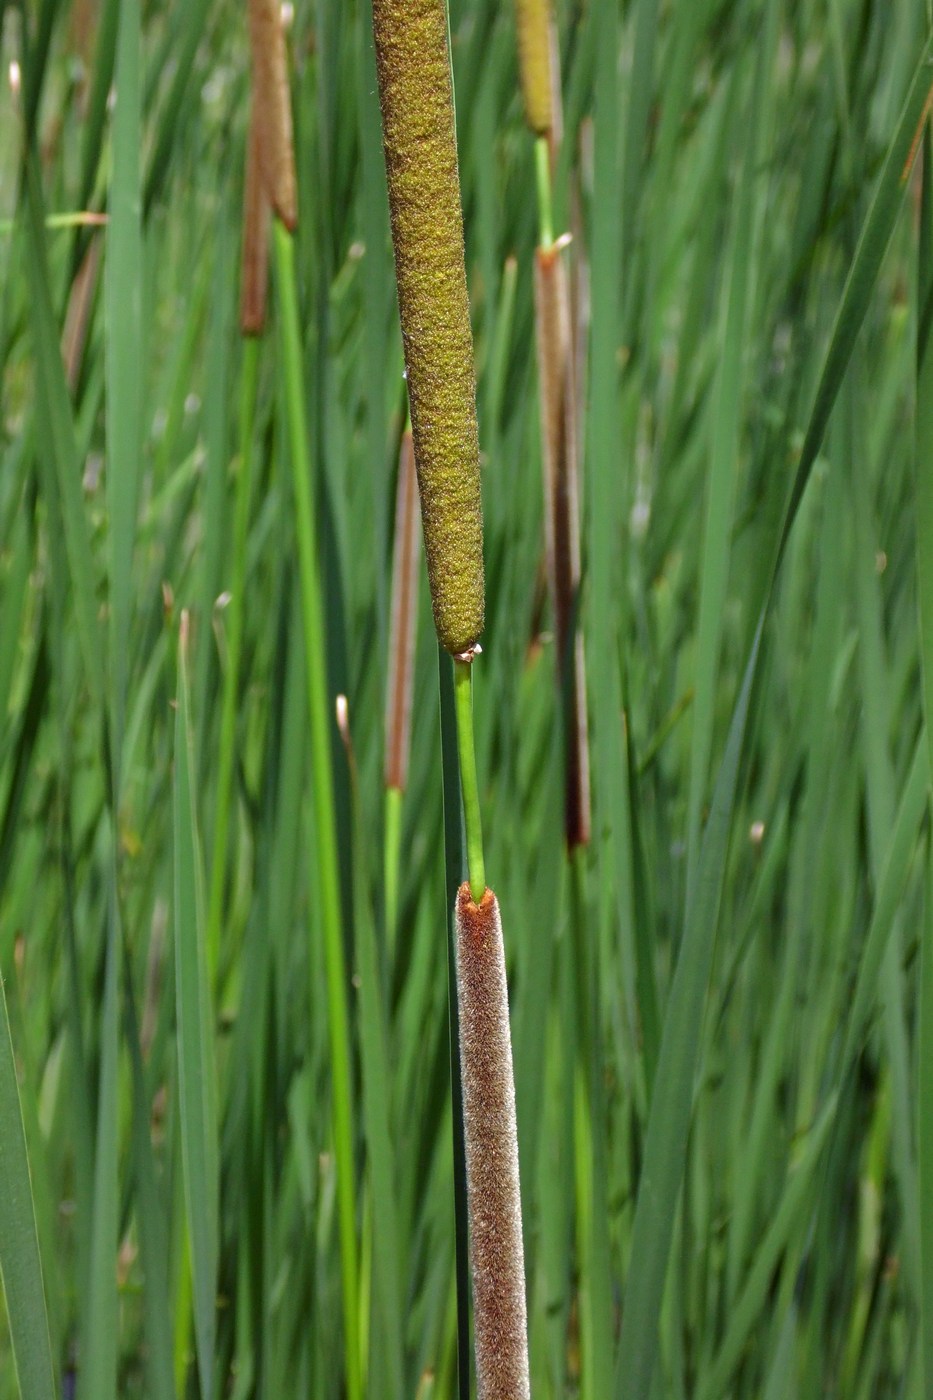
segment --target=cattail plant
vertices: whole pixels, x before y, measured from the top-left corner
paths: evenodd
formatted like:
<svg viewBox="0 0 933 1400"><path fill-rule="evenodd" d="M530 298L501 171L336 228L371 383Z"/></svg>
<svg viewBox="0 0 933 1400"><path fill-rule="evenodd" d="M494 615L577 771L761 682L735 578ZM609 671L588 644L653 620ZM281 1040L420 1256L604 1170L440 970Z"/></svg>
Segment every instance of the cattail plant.
<svg viewBox="0 0 933 1400"><path fill-rule="evenodd" d="M249 0L249 20L252 63L252 96L245 185L240 328L245 338L241 422L241 485L237 503L236 556L240 562L239 589L242 593L252 431L255 406L259 339L265 325L268 225L273 214L279 312L280 353L291 462L306 671L308 720L315 779L313 788L318 885L315 901L315 920L323 939L326 974L341 1265L346 1392L350 1400L360 1400L363 1390L356 1225L357 1217L352 1127L353 1104L348 1007L334 809L330 733L331 711L326 689L325 626L319 574L293 238L298 210L286 44L279 0ZM221 919L231 775L227 767L217 808L210 929L216 947ZM221 750L222 763L232 751L240 631L236 618L236 647L230 645Z"/></svg>
<svg viewBox="0 0 933 1400"><path fill-rule="evenodd" d="M520 72L527 124L535 136L540 241L535 256L535 314L544 492L547 575L554 620L558 680L564 710L565 764L565 835L569 851L588 843L590 830L589 764L583 636L575 622L580 582L578 439L576 416L577 390L569 286L563 258L570 236L553 239L551 169L559 140L560 118L559 58L549 0L516 0L516 14Z"/></svg>
<svg viewBox="0 0 933 1400"><path fill-rule="evenodd" d="M537 137L546 137L551 133L553 116L552 96L551 31L550 0L516 0L516 18L518 42L520 79L527 125Z"/></svg>
<svg viewBox="0 0 933 1400"><path fill-rule="evenodd" d="M456 959L478 1390L481 1400L513 1400L529 1394L526 1315L514 1091L502 931L495 894L486 887L472 720L472 665L484 623L484 589L478 443L475 408L475 378L466 279L446 13L443 0L373 0L374 29L398 295L432 605L439 641L454 658L457 726L469 876L458 896L456 911Z"/></svg>
<svg viewBox="0 0 933 1400"><path fill-rule="evenodd" d="M441 644L453 655L466 655L479 639L485 619L478 439L475 410L475 376L464 258L463 231L444 0L375 0L373 18L398 295L430 587L436 627Z"/></svg>
<svg viewBox="0 0 933 1400"><path fill-rule="evenodd" d="M499 903L489 888L477 905L466 882L459 890L456 912L456 957L468 1189L470 1198L471 1256L474 1297L477 1368L480 1397L520 1397L530 1395L526 1338L526 1312L513 1072L506 977Z"/></svg>
<svg viewBox="0 0 933 1400"><path fill-rule="evenodd" d="M535 312L540 404L547 568L553 612L558 676L565 712L565 834L569 850L588 843L590 824L589 766L583 637L576 616L581 573L579 531L579 489L577 456L576 393L567 283L560 241L549 247L538 247L535 257Z"/></svg>

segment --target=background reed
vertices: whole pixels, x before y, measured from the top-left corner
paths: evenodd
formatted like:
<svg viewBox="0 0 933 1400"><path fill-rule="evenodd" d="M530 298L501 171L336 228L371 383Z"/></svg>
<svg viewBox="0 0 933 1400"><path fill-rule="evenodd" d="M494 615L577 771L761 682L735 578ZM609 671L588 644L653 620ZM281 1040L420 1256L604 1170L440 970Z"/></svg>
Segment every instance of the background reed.
<svg viewBox="0 0 933 1400"><path fill-rule="evenodd" d="M532 267L539 236L532 141L523 121L512 9L480 0L450 9L468 276L478 376L488 588L475 736L486 854L506 916L533 1394L592 1394L607 1347L613 1393L671 1396L926 1395L930 1351L928 1155L927 736L922 730L920 601L927 613L924 332L918 135L929 89L924 6L754 4L557 6L564 134L554 163L552 235L573 229L573 268L588 270L590 315L582 421L582 598L592 761L592 831L579 884L564 856L563 764L545 577ZM10 1030L0 1143L21 1126L43 1279L37 1279L29 1207L0 1237L2 1274L45 1292L54 1380L15 1303L0 1324L0 1396L16 1394L9 1322L37 1362L30 1394L138 1395L339 1393L353 1372L361 1389L452 1396L458 1384L447 990L437 919L445 895L436 644L423 578L414 648L411 756L401 805L395 952L383 938L383 741L394 482L404 410L370 14L353 5L296 6L289 44L300 218L291 247L299 361L324 630L309 634L302 608L282 334L286 278L271 277L267 333L257 347L250 505L237 543L242 349L236 323L250 65L246 16L223 4L70 6L42 0L3 12L0 169L0 958ZM207 1027L216 1070L217 1258L212 1380L196 1354L210 1295L194 1288L178 1086L176 934L175 847L196 832L211 906L229 615L215 603L245 581L221 924ZM322 896L328 878L340 911L349 1052L352 1230L341 1223ZM191 823L176 815L178 632L188 609ZM60 338L93 246L101 258L66 375ZM333 864L325 875L313 802L326 750L332 774ZM595 1000L590 1063L566 1053L584 996ZM356 781L333 718L336 695L347 696ZM340 1234L360 1273L349 1330ZM323 743L311 749L309 679L320 689ZM599 976L573 944L582 922ZM308 635L323 645L309 678Z"/></svg>

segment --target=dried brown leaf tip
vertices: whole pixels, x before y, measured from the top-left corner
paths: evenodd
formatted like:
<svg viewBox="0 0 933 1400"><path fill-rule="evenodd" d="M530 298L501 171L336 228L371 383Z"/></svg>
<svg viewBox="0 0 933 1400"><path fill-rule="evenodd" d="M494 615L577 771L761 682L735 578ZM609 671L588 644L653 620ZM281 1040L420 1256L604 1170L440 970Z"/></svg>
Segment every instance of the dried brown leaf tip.
<svg viewBox="0 0 933 1400"><path fill-rule="evenodd" d="M444 0L373 0L373 20L398 297L429 578L436 629L441 643L452 655L468 651L481 635L485 615L478 435L475 408L475 373L466 279L454 116Z"/></svg>
<svg viewBox="0 0 933 1400"><path fill-rule="evenodd" d="M478 904L473 902L467 882L458 891L456 914L456 954L460 1042L477 1378L479 1400L522 1400L530 1395L527 1347L527 1325L514 1087L505 963L499 902L488 888Z"/></svg>

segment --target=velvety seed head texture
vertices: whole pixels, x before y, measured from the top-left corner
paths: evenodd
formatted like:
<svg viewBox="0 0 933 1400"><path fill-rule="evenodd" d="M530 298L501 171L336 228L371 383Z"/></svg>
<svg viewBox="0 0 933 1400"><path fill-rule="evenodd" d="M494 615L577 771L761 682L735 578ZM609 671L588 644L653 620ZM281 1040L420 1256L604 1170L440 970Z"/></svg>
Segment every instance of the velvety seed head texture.
<svg viewBox="0 0 933 1400"><path fill-rule="evenodd" d="M248 135L244 195L240 319L241 332L245 335L261 336L265 326L267 281L269 205L262 178L261 163L261 139L256 100L254 93Z"/></svg>
<svg viewBox="0 0 933 1400"><path fill-rule="evenodd" d="M484 618L482 523L473 349L468 302L446 15L443 0L373 0L373 19L398 296L429 579L436 628L441 644L454 655L466 652L479 640Z"/></svg>
<svg viewBox="0 0 933 1400"><path fill-rule="evenodd" d="M473 1289L478 1400L522 1400L530 1395L527 1346L527 1326L516 1120L507 987L500 910L494 893L488 888L478 904L473 902L468 882L458 892L456 915L456 958L465 1145L470 1226L470 1248Z"/></svg>
<svg viewBox="0 0 933 1400"><path fill-rule="evenodd" d="M253 99L255 106L262 177L269 203L276 214L291 232L297 226L297 198L290 98L285 41L279 0L250 0L249 8L251 49L253 66Z"/></svg>
<svg viewBox="0 0 933 1400"><path fill-rule="evenodd" d="M545 135L551 130L552 121L550 58L551 41L550 34L550 0L516 0L516 9L520 76L527 124L536 135Z"/></svg>

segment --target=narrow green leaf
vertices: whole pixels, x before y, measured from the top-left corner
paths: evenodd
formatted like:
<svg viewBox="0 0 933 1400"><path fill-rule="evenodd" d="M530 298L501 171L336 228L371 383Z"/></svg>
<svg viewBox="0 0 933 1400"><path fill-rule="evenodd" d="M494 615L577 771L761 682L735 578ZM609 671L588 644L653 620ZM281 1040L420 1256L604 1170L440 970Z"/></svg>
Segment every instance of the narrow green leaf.
<svg viewBox="0 0 933 1400"><path fill-rule="evenodd" d="M632 1239L617 1368L617 1388L641 1400L648 1400L657 1349L657 1326L690 1121L697 1048L725 866L737 776L764 627L787 542L865 313L902 199L904 168L930 85L929 64L933 43L930 39L922 52L861 236L851 272L847 280L776 549L770 579L725 748L686 915L684 938L666 1013L654 1095L650 1113Z"/></svg>
<svg viewBox="0 0 933 1400"><path fill-rule="evenodd" d="M47 1312L29 1166L3 980L0 976L0 1153L0 1265L21 1400L55 1400L57 1393L54 1379Z"/></svg>
<svg viewBox="0 0 933 1400"><path fill-rule="evenodd" d="M120 7L113 134L113 171L109 203L105 291L106 315L106 414L107 448L106 481L109 521L109 656L111 691L111 744L114 781L118 800L129 658L129 633L134 597L132 566L139 483L143 376L141 332L143 257L140 205L139 158L141 138L140 97L140 0L123 0Z"/></svg>
<svg viewBox="0 0 933 1400"><path fill-rule="evenodd" d="M26 262L30 286L31 315L38 386L38 406L50 434L54 460L54 475L42 474L43 489L56 495L49 508L61 522L73 593L78 635L84 661L88 686L96 703L102 707L104 674L100 628L98 623L94 565L81 491L81 474L73 420L50 295L50 282L45 245L44 217L36 168L31 161L27 168Z"/></svg>
<svg viewBox="0 0 933 1400"><path fill-rule="evenodd" d="M100 1059L95 1156L93 1209L91 1231L91 1265L81 1377L81 1400L116 1400L119 1327L116 1268L117 1262L119 1201L118 1158L118 1091L119 999L118 973L120 938L115 871L111 867L107 900L107 924L104 996L100 1020Z"/></svg>
<svg viewBox="0 0 933 1400"><path fill-rule="evenodd" d="M727 1388L747 1340L760 1315L780 1257L800 1224L819 1157L834 1119L837 1099L833 1096L808 1134L799 1161L791 1167L785 1190L767 1231L759 1244L745 1282L729 1314L728 1326L715 1360L698 1391L698 1400L715 1400L727 1393Z"/></svg>
<svg viewBox="0 0 933 1400"><path fill-rule="evenodd" d="M277 287L279 295L283 390L288 421L305 647L308 711L313 769L314 827L317 846L316 868L320 887L316 894L316 908L324 942L333 1091L333 1107L344 1312L346 1383L350 1400L356 1400L362 1394L355 1172L353 1149L353 1102L350 1041L331 749L332 717L329 710L324 618L305 406L305 393L293 239L279 220L275 222Z"/></svg>
<svg viewBox="0 0 933 1400"><path fill-rule="evenodd" d="M616 1375L616 1393L648 1400L657 1349L657 1326L689 1129L702 1016L723 883L738 771L763 633L763 618L759 623L730 728L700 852L694 898L687 912L682 945L666 1010L631 1240L630 1264L623 1309Z"/></svg>
<svg viewBox="0 0 933 1400"><path fill-rule="evenodd" d="M915 469L917 580L921 673L929 769L933 773L933 167L933 140L926 122L923 146L923 178L918 268L918 322ZM933 1390L933 910L931 906L933 853L930 849L922 944L918 1080L918 1166L920 1201L921 1344L925 1390Z"/></svg>
<svg viewBox="0 0 933 1400"><path fill-rule="evenodd" d="M213 1388L219 1234L218 1217L218 1147L213 1031L204 929L202 875L193 776L195 770L189 709L188 618L183 612L179 637L174 780L174 913L179 1101L186 1211L190 1245L198 1367L203 1400L211 1400Z"/></svg>

